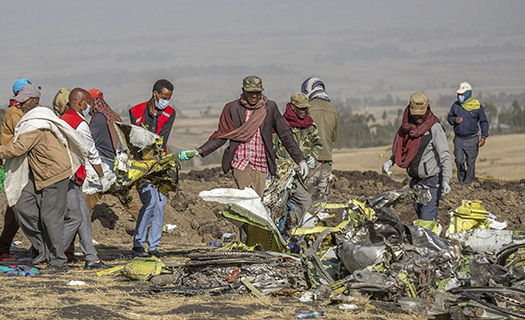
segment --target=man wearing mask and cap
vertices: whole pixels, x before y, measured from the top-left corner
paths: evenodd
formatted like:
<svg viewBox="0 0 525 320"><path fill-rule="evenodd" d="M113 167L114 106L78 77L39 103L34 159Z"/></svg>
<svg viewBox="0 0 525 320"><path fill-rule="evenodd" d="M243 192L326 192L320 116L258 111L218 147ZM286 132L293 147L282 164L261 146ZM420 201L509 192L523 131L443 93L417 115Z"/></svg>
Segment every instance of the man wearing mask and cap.
<svg viewBox="0 0 525 320"><path fill-rule="evenodd" d="M425 205L415 203L414 205L418 218L415 225L419 225L435 232L437 231L437 224L433 221L437 219L439 200L442 194L448 194L451 190L450 183L452 176L452 161L444 129L437 118L430 109L428 96L422 92L415 92L410 98L410 103L405 110L403 115L402 124L395 137L392 149L392 155L388 161L383 164L382 172L391 175L390 168L395 164L402 168L406 168L408 175L413 179L409 182L411 188L421 185L428 187L432 199Z"/></svg>
<svg viewBox="0 0 525 320"><path fill-rule="evenodd" d="M134 234L132 254L139 257L154 256L161 259L163 256L157 249L161 240L166 198L158 189L148 181L139 191L139 195L143 205L142 206L137 221ZM131 108L129 113L131 124L145 127L151 132L155 133L163 138L163 148L166 153L166 145L169 138L176 115L174 108L169 105L169 101L172 97L174 86L169 80L161 79L155 82L152 92L152 97L147 101ZM144 246L148 234L148 253L145 252ZM148 233L148 225L149 226L149 236Z"/></svg>
<svg viewBox="0 0 525 320"><path fill-rule="evenodd" d="M257 76L247 76L243 80L241 97L225 105L221 114L217 131L212 134L207 142L195 150L182 151L178 158L182 160L188 160L197 155L204 157L221 147L229 140L231 145L223 152L222 167L225 174L232 170L234 179L239 189L244 189L249 184L262 199L268 173L276 175L276 157L273 142L272 133L275 131L290 154L292 159L299 165L302 179L306 179L309 170L301 151L296 143L288 126L281 115L275 102L270 100L263 94L262 80Z"/></svg>
<svg viewBox="0 0 525 320"><path fill-rule="evenodd" d="M10 255L10 248L13 240L19 228L17 221L16 223L14 208L9 206L7 206L4 218L4 223L1 236L0 234L0 261L14 260ZM13 98L9 102L9 106L5 113L2 124L0 139L0 145L6 146L11 144L13 141L15 128L21 118L23 117L24 113L20 108L20 103ZM23 86L33 83L29 80L24 78L20 78L13 83L13 94L16 96L22 88Z"/></svg>
<svg viewBox="0 0 525 320"><path fill-rule="evenodd" d="M81 249L85 256L85 269L103 268L101 269L109 268L98 257L96 250L93 245L91 223L91 216L81 189L82 184L86 177L86 170L83 164L69 181L67 200L68 203L64 227L64 245L67 249L74 240L76 234L79 233L79 242ZM102 191L108 191L110 184L102 169L100 156L96 148L88 125L85 119L91 108L91 96L89 92L80 88L74 88L69 95L69 107L65 112L61 119L68 123L83 139L89 150L87 159L99 177Z"/></svg>
<svg viewBox="0 0 525 320"><path fill-rule="evenodd" d="M317 159L322 151L323 146L321 139L318 135L318 130L314 121L308 114L310 105L308 97L303 93L299 92L291 96L290 101L286 106L286 110L283 116L292 133L294 139L298 144L305 158L309 168L314 168L316 164ZM312 204L312 198L305 186L306 182L296 178L294 182L295 185L294 192L288 200L294 208L294 212L296 217L297 224L300 228L303 223L309 220L312 216L305 215L306 211ZM276 155L278 159L289 159L291 158L278 136L274 136L274 143L276 151Z"/></svg>
<svg viewBox="0 0 525 320"><path fill-rule="evenodd" d="M48 260L50 272L67 272L68 268L66 262L63 240L64 219L67 203L68 182L69 178L79 167L82 161L88 154L87 148L81 137L66 123L58 118L49 108L39 107L40 91L36 85L28 84L21 89L14 99L20 102L20 107L25 114L16 126L14 142L8 146L0 146L0 158L9 159L6 164L7 172L7 178L4 184L8 206L15 206L15 211L18 223L25 234L40 254L33 260L34 265Z"/></svg>
<svg viewBox="0 0 525 320"><path fill-rule="evenodd" d="M475 163L479 152L479 148L484 146L488 134L489 124L483 107L479 101L472 95L472 88L470 84L466 82L462 82L457 92L457 101L452 105L447 118L448 123L453 126L455 135L453 142L454 144L454 154L457 171L457 177L460 182L470 182L475 179ZM479 136L479 130L481 126L481 139Z"/></svg>
<svg viewBox="0 0 525 320"><path fill-rule="evenodd" d="M324 82L318 78L314 77L309 77L301 84L301 91L307 95L310 101L309 115L314 119L318 129L318 134L321 138L323 148L319 157L316 162L316 166L312 170L307 183L308 189L312 197L314 204L321 203L328 203L330 191L329 188L329 181L332 170L332 149L338 138L339 124L339 113L336 107L330 102L330 98L326 92Z"/></svg>

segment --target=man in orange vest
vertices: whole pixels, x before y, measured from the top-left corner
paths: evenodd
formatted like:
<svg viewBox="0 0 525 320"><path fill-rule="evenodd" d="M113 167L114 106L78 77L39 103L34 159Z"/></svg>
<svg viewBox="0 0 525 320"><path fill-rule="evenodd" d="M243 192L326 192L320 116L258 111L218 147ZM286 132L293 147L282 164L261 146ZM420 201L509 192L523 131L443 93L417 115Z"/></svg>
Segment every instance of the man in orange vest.
<svg viewBox="0 0 525 320"><path fill-rule="evenodd" d="M81 186L86 177L86 169L82 165L73 177L69 180L69 184L67 196L67 209L64 226L64 247L67 248L71 243L78 231L80 247L85 256L85 269L91 269L100 268L104 269L109 267L98 258L96 250L93 245L91 225L91 216L84 197L81 190ZM69 107L62 116L61 119L68 123L84 140L89 150L87 159L90 163L99 177L103 192L107 191L110 186L106 176L104 176L102 169L100 156L96 148L88 125L84 118L88 115L90 110L91 96L89 92L80 88L74 88L69 95Z"/></svg>
<svg viewBox="0 0 525 320"><path fill-rule="evenodd" d="M159 192L159 190L148 181L139 191L139 195L143 205L140 210L135 229L134 235L132 255L143 257L152 256L160 258L164 257L157 249L161 240L165 206L166 204L166 196ZM166 145L176 116L176 112L169 104L173 91L173 85L169 80L161 79L155 82L152 92L152 97L147 101L131 108L129 113L131 124L144 127L163 138L163 148L166 153ZM149 224L150 225L148 239L148 253L145 252L144 247Z"/></svg>

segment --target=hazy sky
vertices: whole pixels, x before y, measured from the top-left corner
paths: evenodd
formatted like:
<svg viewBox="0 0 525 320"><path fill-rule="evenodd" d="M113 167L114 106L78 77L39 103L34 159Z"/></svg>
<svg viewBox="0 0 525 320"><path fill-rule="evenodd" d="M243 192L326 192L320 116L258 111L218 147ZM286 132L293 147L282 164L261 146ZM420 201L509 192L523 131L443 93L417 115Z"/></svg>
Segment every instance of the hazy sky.
<svg viewBox="0 0 525 320"><path fill-rule="evenodd" d="M440 93L449 93L462 81L469 80L476 90L518 92L525 90L525 1L407 1L216 1L138 1L132 0L56 1L48 2L28 0L23 2L3 1L0 22L0 64L2 72L0 83L0 105L5 106L12 93L12 84L19 77L27 77L42 86L42 104L49 105L58 88L65 87L101 88L111 106L122 109L150 98L152 83L160 77L174 81L175 93L172 101L179 109L204 108L207 104L217 108L238 96L243 76L254 74L262 76L268 97L282 102L299 89L302 81L309 76L318 76L326 82L328 93L337 98L394 95L408 98L410 92L421 90L429 93L431 99Z"/></svg>

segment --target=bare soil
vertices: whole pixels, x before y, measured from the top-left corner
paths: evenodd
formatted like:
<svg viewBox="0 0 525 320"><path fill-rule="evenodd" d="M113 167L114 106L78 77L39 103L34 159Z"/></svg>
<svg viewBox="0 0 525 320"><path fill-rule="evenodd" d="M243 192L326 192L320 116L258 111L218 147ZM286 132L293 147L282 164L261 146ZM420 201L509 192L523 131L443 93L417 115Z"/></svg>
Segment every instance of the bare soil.
<svg viewBox="0 0 525 320"><path fill-rule="evenodd" d="M386 306L376 301L369 307L362 306L356 311L340 311L337 306L300 302L294 297L266 297L259 299L249 296L231 298L227 296L222 297L200 296L185 297L167 293L150 293L150 282L131 281L115 274L97 278L94 271L83 270L83 258L79 256L80 261L71 264L72 269L65 275L43 275L27 278L8 278L0 275L0 318L15 319L234 319L291 319L294 313L316 309L327 312L329 319L344 319L350 317L360 319L404 319L417 317L405 313L394 305ZM197 248L205 248L208 240L220 240L224 232L236 233L236 228L217 213L221 210L225 210L228 206L201 200L198 195L200 191L223 187L235 187L232 176L223 174L219 168L210 168L182 173L179 193L169 193L164 223L178 225L174 231L164 234L159 250L166 255L165 262L180 262L184 253ZM449 222L449 212L460 205L463 199L482 201L487 210L497 216L498 221L508 220L508 229L525 230L525 222L520 216L525 210L525 183L481 181L468 184L461 184L453 181L451 185L453 192L442 199L438 218L445 230ZM105 195L93 211L93 239L99 243L97 247L100 257L108 264L119 265L130 259L134 222L115 196ZM403 187L409 180L400 182L373 171L335 171L331 184L331 203L345 203L352 198L362 201L383 192ZM393 209L407 225L416 219L412 205L408 203L400 203ZM15 239L22 242L11 250L16 258L26 257L29 243L20 230ZM83 280L88 285L81 287L71 287L66 284L71 280ZM5 206L5 195L0 197L0 209Z"/></svg>

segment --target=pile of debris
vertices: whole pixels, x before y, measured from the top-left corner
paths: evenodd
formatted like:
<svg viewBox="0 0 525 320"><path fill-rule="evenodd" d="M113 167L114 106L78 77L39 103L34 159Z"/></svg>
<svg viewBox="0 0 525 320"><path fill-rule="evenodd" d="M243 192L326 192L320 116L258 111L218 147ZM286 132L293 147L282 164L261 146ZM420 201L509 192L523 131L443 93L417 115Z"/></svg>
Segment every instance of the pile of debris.
<svg viewBox="0 0 525 320"><path fill-rule="evenodd" d="M426 203L430 196L428 190L401 189L383 193L362 203L353 199L344 204L324 204L317 211L328 212L333 209L344 210L342 221L330 228L324 221L311 228L301 222L284 233L282 208L289 193L282 191L291 189L289 177L294 171L286 169L287 177L269 181L263 202L252 189L216 189L200 193L203 200L230 204L229 210L220 212L225 218L244 228L243 243L232 243L223 248L188 253L188 262L168 265L154 259L150 262L156 266L141 277L152 281L154 291L163 291L186 295L200 293L217 294L250 292L258 296L269 294L278 295L293 295L304 301L322 301L335 304L355 303L364 305L369 299L395 302L403 308L419 314L442 315L460 319L464 317L506 318L513 317L525 318L525 232L505 230L505 223L498 222L476 201L466 201L452 213L451 223L444 239L424 227L403 224L391 208L400 201ZM124 275L135 279L139 268L124 267Z"/></svg>

